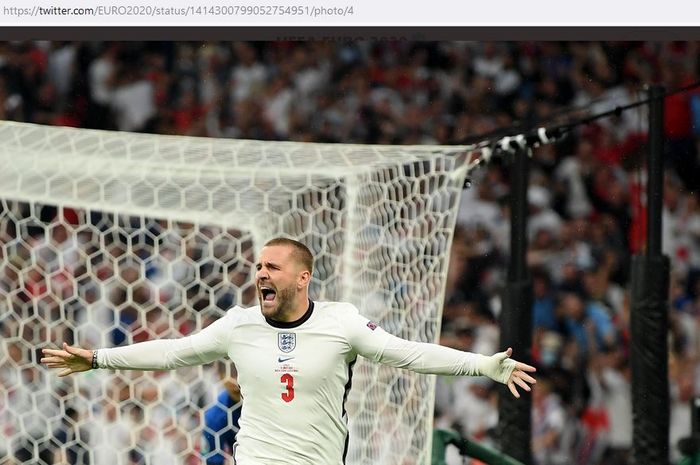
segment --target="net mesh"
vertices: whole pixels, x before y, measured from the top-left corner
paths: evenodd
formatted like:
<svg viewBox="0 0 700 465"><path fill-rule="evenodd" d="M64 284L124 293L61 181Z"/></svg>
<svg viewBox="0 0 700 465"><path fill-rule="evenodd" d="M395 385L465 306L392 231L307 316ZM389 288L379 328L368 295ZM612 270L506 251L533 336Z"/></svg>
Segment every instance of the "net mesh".
<svg viewBox="0 0 700 465"><path fill-rule="evenodd" d="M311 294L317 300L349 301L392 334L418 341L434 342L438 338L445 277L459 195L466 171L454 169L465 164L459 147L410 146L373 146L242 141L119 133L0 122L0 334L0 462L124 464L131 463L200 463L202 414L222 388L218 371L209 366L157 372L95 370L62 379L38 366L39 350L65 341L87 347L110 347L156 338L180 337L201 329L236 304L255 305L254 268L256 250L270 237L283 234L308 244L316 258ZM347 406L351 424L349 464L429 464L434 378L358 360Z"/></svg>

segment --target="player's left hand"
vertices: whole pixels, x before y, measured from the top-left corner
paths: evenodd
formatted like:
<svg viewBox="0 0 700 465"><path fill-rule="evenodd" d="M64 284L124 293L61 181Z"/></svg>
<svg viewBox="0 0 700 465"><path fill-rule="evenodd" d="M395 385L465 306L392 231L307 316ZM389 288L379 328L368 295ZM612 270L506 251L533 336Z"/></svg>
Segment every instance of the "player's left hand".
<svg viewBox="0 0 700 465"><path fill-rule="evenodd" d="M535 372L536 368L527 364L513 360L515 362L515 366L506 384L515 398L520 398L520 394L517 389L516 385L527 391L531 391L531 384L535 384L536 380L527 373L530 372ZM504 353L508 360L512 354L512 348L508 348Z"/></svg>
<svg viewBox="0 0 700 465"><path fill-rule="evenodd" d="M483 370L484 374L494 380L507 385L510 391L514 397L520 398L520 394L517 388L518 386L525 391L531 391L531 384L535 384L536 380L528 374L536 371L536 368L527 364L511 359L512 352L512 348L509 348L505 351L497 353L489 357L487 367Z"/></svg>

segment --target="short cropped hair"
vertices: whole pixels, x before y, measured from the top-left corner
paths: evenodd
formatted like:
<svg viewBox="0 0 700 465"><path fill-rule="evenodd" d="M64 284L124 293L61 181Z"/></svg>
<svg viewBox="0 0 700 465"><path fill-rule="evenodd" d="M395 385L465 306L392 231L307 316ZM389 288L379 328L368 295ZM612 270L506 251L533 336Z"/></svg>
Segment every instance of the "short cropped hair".
<svg viewBox="0 0 700 465"><path fill-rule="evenodd" d="M264 245L265 247L270 246L288 246L293 248L293 252L294 258L298 260L305 269L312 273L313 273L313 255L308 247L304 244L295 240L283 237L277 237L267 241Z"/></svg>

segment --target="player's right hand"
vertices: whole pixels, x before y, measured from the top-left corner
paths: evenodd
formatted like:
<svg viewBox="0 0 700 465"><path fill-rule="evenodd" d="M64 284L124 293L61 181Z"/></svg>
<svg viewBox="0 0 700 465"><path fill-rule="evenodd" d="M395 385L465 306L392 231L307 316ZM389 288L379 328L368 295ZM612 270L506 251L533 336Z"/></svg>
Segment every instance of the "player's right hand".
<svg viewBox="0 0 700 465"><path fill-rule="evenodd" d="M63 349L42 349L43 357L39 360L49 368L57 368L62 370L57 376L62 377L75 373L90 370L92 365L92 351L89 350L71 346L64 342Z"/></svg>

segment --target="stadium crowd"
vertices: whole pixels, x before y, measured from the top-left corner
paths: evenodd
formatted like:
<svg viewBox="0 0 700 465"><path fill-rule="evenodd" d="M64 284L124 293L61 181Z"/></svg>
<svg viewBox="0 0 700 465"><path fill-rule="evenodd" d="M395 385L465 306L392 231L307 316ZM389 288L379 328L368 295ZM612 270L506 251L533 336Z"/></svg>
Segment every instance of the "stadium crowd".
<svg viewBox="0 0 700 465"><path fill-rule="evenodd" d="M521 128L564 122L614 109L644 98L643 85L659 81L672 91L700 80L700 44L696 42L416 42L397 40L354 42L0 42L0 119L55 125L152 133L269 140L388 144L457 144L506 128L511 134ZM647 111L641 106L580 127L557 143L534 150L529 192L528 261L533 278L534 360L540 371L533 395L533 451L537 465L605 465L630 463L632 424L630 383L629 258L644 248L644 174L641 168L647 133ZM669 302L672 461L679 461L678 440L690 433L690 399L700 393L700 94L697 88L665 99L665 160L663 249L672 262ZM463 192L450 262L442 328L442 343L484 354L498 351L499 292L503 285L508 253L508 174L505 165L497 163L475 172L474 187ZM89 264L95 281L109 279L111 261L80 253L71 238L99 244L95 231L68 237L60 227L51 227L28 243L16 243L0 267L0 290L16 300L48 295L45 312L57 312L56 299L69 299ZM100 340L101 331L83 334L91 343L119 343L138 318L123 302L153 306L145 321L137 321L141 336L159 335L158 323L181 315L168 315L162 308L176 308L181 297L200 307L195 276L214 287L222 273L187 270L190 263L173 246L151 262L148 279L158 281L159 260L181 260L179 282L193 281L182 296L164 286L158 300L139 287L112 288L100 315L90 316L76 304L75 313L61 316L112 328L110 341ZM493 436L497 418L495 386L481 378L438 379L436 425L454 427L482 441L498 443ZM182 432L197 426L195 412L175 427L167 414L157 416L140 434L139 444L146 444L161 429L171 436L168 450L148 450L167 462L188 444ZM144 415L140 402L124 405L103 398L99 415L111 420L101 433L129 445L128 432ZM15 387L19 375L28 383L42 375L31 367L32 347L13 343L0 361L0 385ZM0 317L2 337L19 330L31 344L49 316L32 314L21 302L16 317ZM35 438L34 445L54 441L72 445L70 463L89 463L75 438L80 411L72 410L53 438ZM196 248L197 235L221 236L221 254L226 255L226 240L246 244L235 232L193 231L185 224L172 242L187 241L189 258L205 252ZM215 373L192 371L192 413L214 398ZM14 235L28 206L5 201L2 208L0 241ZM135 395L145 403L155 395L170 396L175 409L184 409L176 384L166 393L134 376ZM121 260L120 239L114 236L110 253L125 284L138 279L139 264ZM8 406L0 405L0 425L7 433L21 421L25 431L42 431L45 426L12 415ZM242 286L250 263L242 263L230 288L221 289L219 305L225 309L233 294L251 292ZM0 463L22 462L31 452L0 441ZM113 387L113 401L131 396L126 382ZM43 278L36 260L62 264ZM35 402L9 390L0 402ZM47 225L56 214L85 216L86 212L43 212ZM133 448L128 463L150 463ZM81 285L83 302L99 296ZM66 457L42 456L47 463L66 461ZM113 449L96 450L109 463ZM159 224L132 226L157 232ZM117 308L121 325L113 322L112 306ZM70 331L70 325L57 325L51 331ZM94 389L89 380L81 382L81 389ZM125 411L115 416L115 405ZM62 258L50 257L58 249Z"/></svg>

